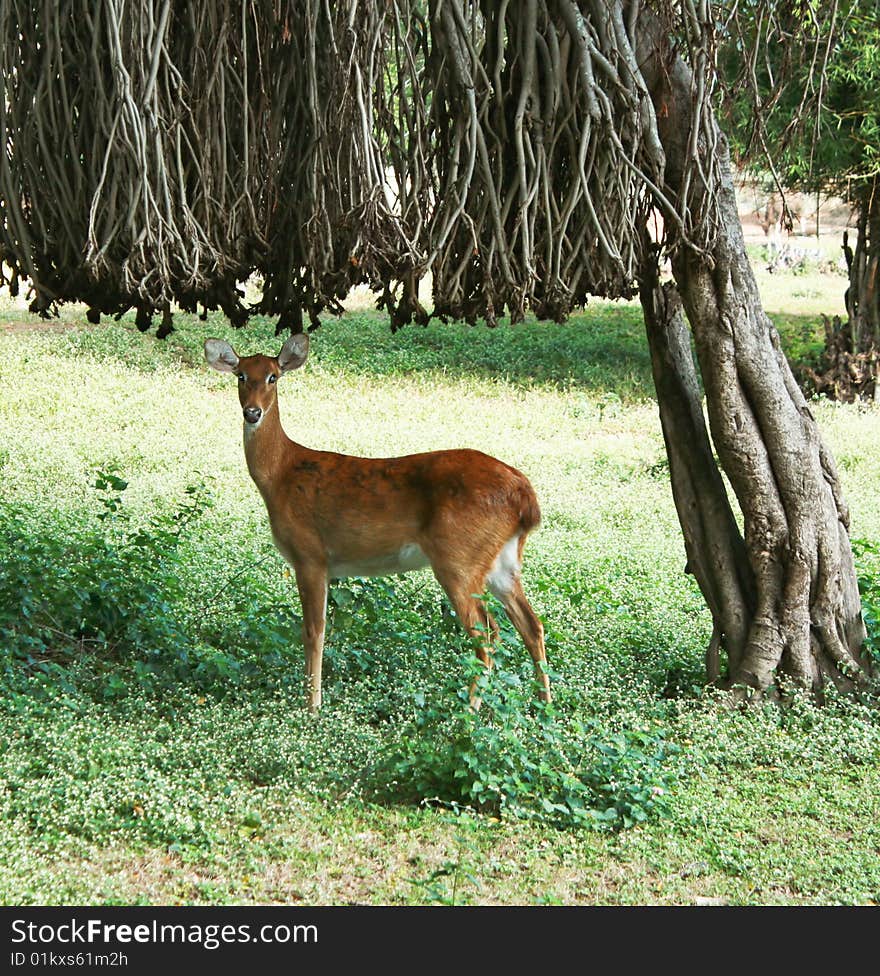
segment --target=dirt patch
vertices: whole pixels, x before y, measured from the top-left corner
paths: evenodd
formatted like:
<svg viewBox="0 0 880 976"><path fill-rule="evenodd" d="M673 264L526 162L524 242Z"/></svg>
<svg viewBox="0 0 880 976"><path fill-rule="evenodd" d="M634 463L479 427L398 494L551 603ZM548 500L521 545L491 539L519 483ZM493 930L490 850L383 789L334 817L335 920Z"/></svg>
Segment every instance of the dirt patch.
<svg viewBox="0 0 880 976"><path fill-rule="evenodd" d="M60 333L75 328L82 328L86 323L78 321L47 320L34 316L32 320L18 320L14 321L0 320L0 332L7 333L52 332Z"/></svg>

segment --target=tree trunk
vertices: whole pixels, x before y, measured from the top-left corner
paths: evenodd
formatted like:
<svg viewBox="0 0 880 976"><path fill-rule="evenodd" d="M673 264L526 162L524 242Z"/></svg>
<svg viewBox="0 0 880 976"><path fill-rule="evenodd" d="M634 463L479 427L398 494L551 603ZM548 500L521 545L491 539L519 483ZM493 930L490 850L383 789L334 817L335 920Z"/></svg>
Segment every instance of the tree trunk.
<svg viewBox="0 0 880 976"><path fill-rule="evenodd" d="M858 195L856 204L858 215L856 247L854 253L849 246L846 232L843 243L850 283L846 292L847 324L831 331L826 321L826 343L825 358L829 367L826 373L834 377L834 393L838 399L854 400L859 398L880 400L880 177L875 175ZM845 340L835 347L834 338Z"/></svg>
<svg viewBox="0 0 880 976"><path fill-rule="evenodd" d="M672 283L659 284L656 261L643 268L640 289L662 429L669 463L673 495L683 532L687 561L685 571L693 574L713 615L714 633L705 657L708 681L717 682L720 677L719 649L726 649L729 667L736 667L745 651L754 604L753 580L746 549L727 496L713 453L703 414L701 397L680 297Z"/></svg>
<svg viewBox="0 0 880 976"><path fill-rule="evenodd" d="M871 665L863 648L865 633L848 532L849 518L833 459L821 440L816 423L781 350L777 332L763 310L744 244L734 193L727 142L715 128L715 160L703 159L703 171L717 184L690 202L691 207L713 208L717 233L705 253L680 240L672 249L674 278L693 332L713 441L742 513L745 534L741 537L724 510L717 472L708 474L709 450L696 401L695 380L683 330L667 307L671 289L662 290L643 274L642 296L677 507L692 569L713 613L716 641L727 651L729 683L763 691L786 684L783 676L819 691L829 679L841 690L850 690L865 682ZM656 36L652 64L645 69L666 157L666 190L673 199L683 190L693 127L691 75L680 59L661 61ZM697 144L705 158L705 140ZM702 536L694 529L710 526Z"/></svg>
<svg viewBox="0 0 880 976"><path fill-rule="evenodd" d="M850 246L849 233L844 231L843 246L849 281L845 296L847 315L846 322L836 315L833 319L823 316L825 331L825 346L818 369L806 368L803 372L812 390L849 403L859 399L880 401L880 178L875 176L855 194L855 208L858 216L855 249Z"/></svg>
<svg viewBox="0 0 880 976"><path fill-rule="evenodd" d="M877 352L880 347L880 177L875 176L859 194L857 200L858 223L855 253L849 251L845 234L844 249L847 259L849 285L846 295L846 304L852 339L852 354Z"/></svg>

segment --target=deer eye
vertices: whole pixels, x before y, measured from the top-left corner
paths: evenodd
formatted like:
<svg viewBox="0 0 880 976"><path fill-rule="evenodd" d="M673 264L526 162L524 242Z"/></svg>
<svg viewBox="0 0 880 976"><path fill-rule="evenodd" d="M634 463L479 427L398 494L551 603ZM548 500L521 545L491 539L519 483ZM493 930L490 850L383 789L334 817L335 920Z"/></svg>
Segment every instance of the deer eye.
<svg viewBox="0 0 880 976"><path fill-rule="evenodd" d="M278 377L274 374L270 374L267 379L267 382L271 384L275 383Z"/></svg>
<svg viewBox="0 0 880 976"><path fill-rule="evenodd" d="M239 382L244 382L246 378L244 373L240 371L237 375Z"/></svg>

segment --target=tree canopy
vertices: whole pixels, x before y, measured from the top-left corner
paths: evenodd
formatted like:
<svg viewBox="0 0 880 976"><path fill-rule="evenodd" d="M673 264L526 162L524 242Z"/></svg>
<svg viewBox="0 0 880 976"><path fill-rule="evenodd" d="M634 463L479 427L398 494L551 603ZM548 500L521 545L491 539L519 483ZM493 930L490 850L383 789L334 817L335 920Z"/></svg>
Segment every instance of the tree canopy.
<svg viewBox="0 0 880 976"><path fill-rule="evenodd" d="M770 18L762 7L745 6L739 14L737 41L727 46L721 64L728 83L725 107L737 155L742 163L769 175L783 196L789 189L835 194L851 204L855 218L855 234L845 233L842 245L850 282L845 294L847 321L826 321L826 347L819 371L807 370L815 389L846 399L876 396L880 367L880 290L875 286L880 268L880 6L876 0L852 0L848 3L785 7ZM792 44L793 36L806 35L812 43Z"/></svg>
<svg viewBox="0 0 880 976"><path fill-rule="evenodd" d="M771 167L784 189L831 192L849 200L861 194L880 169L880 8L876 0L851 0L847 3L777 6L771 18L763 5L744 5L737 15L738 27L720 60L725 89L725 117L729 123L734 152L739 161L765 171Z"/></svg>

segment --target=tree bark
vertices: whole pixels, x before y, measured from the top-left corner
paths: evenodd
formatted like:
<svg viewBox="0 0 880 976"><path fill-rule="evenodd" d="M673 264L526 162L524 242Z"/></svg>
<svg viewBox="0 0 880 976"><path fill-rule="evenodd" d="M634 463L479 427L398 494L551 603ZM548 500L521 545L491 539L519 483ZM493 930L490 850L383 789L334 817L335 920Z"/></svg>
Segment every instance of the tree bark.
<svg viewBox="0 0 880 976"><path fill-rule="evenodd" d="M844 691L865 683L871 666L864 648L865 631L848 533L849 516L832 456L823 443L814 418L781 351L778 334L762 308L757 285L747 257L736 205L726 138L715 128L712 139L697 142L711 185L689 202L691 207L713 208L717 234L704 252L682 241L672 243L672 272L691 326L705 391L712 440L741 510L745 534L734 532L719 500L719 483L706 475L707 445L702 441L688 356L679 349L685 340L673 314L663 323L651 308L660 293L643 282L643 302L669 456L674 492L692 568L713 614L717 641L728 651L728 682L761 691L786 684L785 677L819 692L829 680ZM643 68L653 100L666 159L666 191L674 200L685 184L693 125L691 76L683 61L661 57L664 45L655 34ZM708 510L722 514L709 523L713 530L703 539L693 530ZM706 158L708 142L714 142L715 160ZM702 549L702 558L691 560L691 550Z"/></svg>
<svg viewBox="0 0 880 976"><path fill-rule="evenodd" d="M729 668L738 666L745 649L754 605L754 587L747 552L714 457L704 417L698 380L692 356L690 334L683 316L681 299L671 281L660 285L655 262L646 264L640 282L640 292L675 505L683 533L687 560L686 571L693 574L713 615L714 631L706 656L707 677L711 683L720 680L719 649L726 650Z"/></svg>
<svg viewBox="0 0 880 976"><path fill-rule="evenodd" d="M836 316L833 324L826 320L826 344L822 374L809 373L820 392L825 391L836 398L848 401L873 398L880 401L880 177L875 175L856 195L856 208L858 215L855 251L849 245L848 234L844 231L843 244L849 280L845 296L847 320L843 325Z"/></svg>
<svg viewBox="0 0 880 976"><path fill-rule="evenodd" d="M849 287L846 294L846 304L852 339L852 354L877 352L880 347L880 177L874 176L857 196L858 219L856 247L854 253L849 251L845 238L844 242L849 278Z"/></svg>
<svg viewBox="0 0 880 976"><path fill-rule="evenodd" d="M843 233L843 249L849 281L844 297L847 313L846 322L836 315L831 319L824 315L825 345L818 368L805 367L804 377L814 391L844 402L875 399L880 402L880 177L875 176L858 189L854 197L857 222L855 248L851 247L848 230Z"/></svg>

